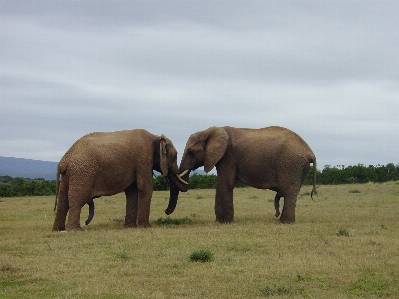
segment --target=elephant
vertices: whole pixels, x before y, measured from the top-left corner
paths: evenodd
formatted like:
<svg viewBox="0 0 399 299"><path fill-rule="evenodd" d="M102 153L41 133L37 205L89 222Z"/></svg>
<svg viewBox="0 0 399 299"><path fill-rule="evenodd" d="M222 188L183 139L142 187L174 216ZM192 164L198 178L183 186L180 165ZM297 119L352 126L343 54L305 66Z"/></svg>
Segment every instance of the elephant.
<svg viewBox="0 0 399 299"><path fill-rule="evenodd" d="M179 169L180 177L189 184L189 175L191 171L203 166L207 174L216 165L217 181L215 201L215 209L216 221L222 223L232 222L234 218L233 191L235 181L239 180L248 185L260 189L269 189L277 192L275 199L276 218L280 215L279 208L279 199L284 196L284 205L279 221L283 223L294 223L296 202L302 184L310 169L310 163L313 163L313 188L311 194L316 193L316 157L306 142L298 135L292 131L282 127L274 126L257 129L236 128L228 126L224 127L211 127L205 130L192 134L187 141ZM170 195L169 203L165 213L169 215L175 210L180 190L175 189Z"/></svg>
<svg viewBox="0 0 399 299"><path fill-rule="evenodd" d="M95 132L84 136L77 140L64 155L58 164L56 178L56 197L55 204L56 214L53 226L53 231L74 230L81 230L80 221L81 210L85 203L89 205L89 218L86 223L90 222L94 214L94 204L93 199L103 196L109 196L124 191L126 196L126 213L124 227L149 227L150 204L153 191L152 178L154 169L168 179L171 192L176 193L176 190L187 192L187 183L178 176L177 152L172 142L163 135L159 136L154 135L143 129L136 129L113 132ZM65 225L67 213L69 212L67 223Z"/></svg>

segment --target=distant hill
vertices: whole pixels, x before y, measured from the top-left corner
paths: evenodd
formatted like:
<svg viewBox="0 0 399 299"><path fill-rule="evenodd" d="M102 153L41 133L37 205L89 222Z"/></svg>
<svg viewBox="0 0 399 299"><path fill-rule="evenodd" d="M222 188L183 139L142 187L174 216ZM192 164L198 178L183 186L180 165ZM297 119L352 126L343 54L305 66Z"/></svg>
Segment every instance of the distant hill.
<svg viewBox="0 0 399 299"><path fill-rule="evenodd" d="M54 162L35 160L19 158L7 157L0 157L0 176L4 176L7 175L13 177L18 177L34 179L37 178L42 178L46 180L55 180L57 166L59 162Z"/></svg>

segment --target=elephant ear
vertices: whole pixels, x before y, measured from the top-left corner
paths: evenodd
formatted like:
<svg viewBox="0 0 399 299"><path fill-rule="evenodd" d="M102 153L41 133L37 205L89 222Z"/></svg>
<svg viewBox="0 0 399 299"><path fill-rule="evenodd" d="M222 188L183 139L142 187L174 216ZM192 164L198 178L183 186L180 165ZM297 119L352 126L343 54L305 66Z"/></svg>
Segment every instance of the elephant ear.
<svg viewBox="0 0 399 299"><path fill-rule="evenodd" d="M166 177L168 174L168 170L167 151L167 145L166 138L163 134L159 137L160 141L160 165L161 171L164 177Z"/></svg>
<svg viewBox="0 0 399 299"><path fill-rule="evenodd" d="M227 142L229 137L227 133L223 128L217 127L213 127L208 129L209 133L208 137L206 141L206 145L204 163L204 169L207 173L212 170L212 169L216 164L223 156L227 147Z"/></svg>

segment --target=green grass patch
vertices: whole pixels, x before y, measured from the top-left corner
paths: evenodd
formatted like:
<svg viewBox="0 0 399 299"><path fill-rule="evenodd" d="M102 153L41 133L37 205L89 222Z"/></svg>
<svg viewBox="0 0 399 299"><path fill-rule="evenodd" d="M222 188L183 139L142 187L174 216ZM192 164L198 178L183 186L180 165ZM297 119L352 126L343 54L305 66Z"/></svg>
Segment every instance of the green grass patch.
<svg viewBox="0 0 399 299"><path fill-rule="evenodd" d="M159 218L155 221L155 224L160 225L176 225L189 224L193 221L191 219L187 217L181 218L172 218L170 217L162 218L163 217Z"/></svg>
<svg viewBox="0 0 399 299"><path fill-rule="evenodd" d="M189 257L189 261L194 262L201 262L203 263L212 261L213 257L213 253L209 250L204 249L200 249L192 252Z"/></svg>
<svg viewBox="0 0 399 299"><path fill-rule="evenodd" d="M129 259L129 255L127 251L124 251L120 252L116 254L116 258L121 260L124 261L128 260Z"/></svg>
<svg viewBox="0 0 399 299"><path fill-rule="evenodd" d="M353 190L350 190L349 193L356 194L358 194L362 192L356 189Z"/></svg>
<svg viewBox="0 0 399 299"><path fill-rule="evenodd" d="M340 228L336 234L338 236L342 236L349 237L350 235L348 231L346 231L348 230L344 228Z"/></svg>
<svg viewBox="0 0 399 299"><path fill-rule="evenodd" d="M349 284L348 289L348 294L353 295L359 296L365 298L369 296L385 297L389 297L391 294L387 288L387 283L380 278L376 273L368 273L370 274L364 275L360 278Z"/></svg>
<svg viewBox="0 0 399 299"><path fill-rule="evenodd" d="M260 289L260 293L264 296L279 296L284 295L288 296L293 295L300 295L304 294L305 290L303 287L282 286L265 286L264 288Z"/></svg>

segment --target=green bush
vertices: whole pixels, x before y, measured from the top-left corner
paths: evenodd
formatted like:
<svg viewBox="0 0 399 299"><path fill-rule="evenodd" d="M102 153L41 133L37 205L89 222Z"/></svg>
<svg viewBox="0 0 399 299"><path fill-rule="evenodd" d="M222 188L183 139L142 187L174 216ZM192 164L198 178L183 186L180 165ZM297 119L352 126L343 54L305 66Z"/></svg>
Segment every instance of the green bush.
<svg viewBox="0 0 399 299"><path fill-rule="evenodd" d="M192 262L210 262L213 258L213 253L209 250L200 249L200 250L193 251L189 257L189 260Z"/></svg>
<svg viewBox="0 0 399 299"><path fill-rule="evenodd" d="M362 193L358 190L357 189L353 190L350 190L349 193L354 193L354 194L358 193Z"/></svg>
<svg viewBox="0 0 399 299"><path fill-rule="evenodd" d="M340 228L336 235L339 236L344 236L349 237L350 235L348 231L344 228Z"/></svg>

